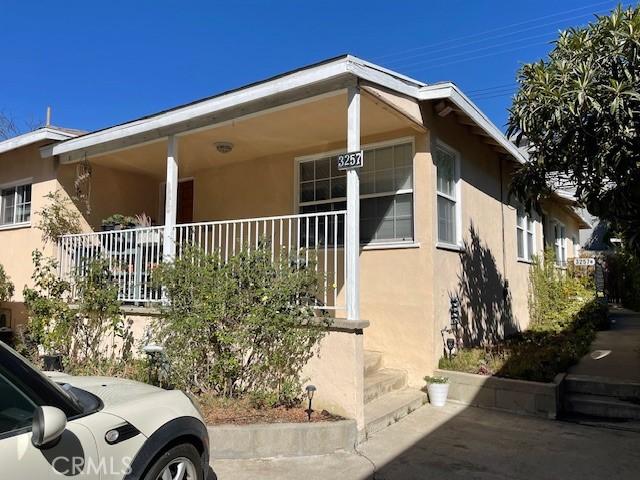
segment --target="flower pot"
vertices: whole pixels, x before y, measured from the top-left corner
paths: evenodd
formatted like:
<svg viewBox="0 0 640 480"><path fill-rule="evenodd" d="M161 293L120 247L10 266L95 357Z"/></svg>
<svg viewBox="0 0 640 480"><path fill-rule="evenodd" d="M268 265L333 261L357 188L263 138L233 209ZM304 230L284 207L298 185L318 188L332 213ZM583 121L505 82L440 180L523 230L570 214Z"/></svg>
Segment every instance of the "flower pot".
<svg viewBox="0 0 640 480"><path fill-rule="evenodd" d="M441 383L439 384L433 383L427 385L428 396L430 401L431 405L438 407L444 406L446 403L449 387L449 383Z"/></svg>

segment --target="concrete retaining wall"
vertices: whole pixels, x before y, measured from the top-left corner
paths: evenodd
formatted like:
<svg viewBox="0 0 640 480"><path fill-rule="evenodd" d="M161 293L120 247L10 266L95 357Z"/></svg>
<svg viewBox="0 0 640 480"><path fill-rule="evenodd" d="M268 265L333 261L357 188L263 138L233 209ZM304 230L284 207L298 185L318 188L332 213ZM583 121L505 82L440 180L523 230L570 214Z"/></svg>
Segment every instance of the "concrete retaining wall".
<svg viewBox="0 0 640 480"><path fill-rule="evenodd" d="M208 427L210 442L210 454L212 459L238 459L303 456L328 454L339 450L352 451L356 443L357 435L356 422L352 419L332 422L267 424L247 425L221 425Z"/></svg>
<svg viewBox="0 0 640 480"><path fill-rule="evenodd" d="M463 404L506 411L514 413L556 419L560 409L560 385L564 375L559 375L553 383L534 382L493 377L446 370L436 370L435 375L448 377L450 379L449 400Z"/></svg>

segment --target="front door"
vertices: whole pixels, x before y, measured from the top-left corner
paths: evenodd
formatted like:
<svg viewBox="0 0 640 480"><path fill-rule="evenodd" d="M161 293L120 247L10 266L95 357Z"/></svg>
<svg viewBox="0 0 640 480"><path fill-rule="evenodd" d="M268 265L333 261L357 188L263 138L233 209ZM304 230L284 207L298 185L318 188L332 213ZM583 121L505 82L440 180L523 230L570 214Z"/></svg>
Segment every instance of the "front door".
<svg viewBox="0 0 640 480"><path fill-rule="evenodd" d="M193 222L193 206L194 184L193 180L184 180L179 182L178 187L177 212L176 219L176 223L181 224Z"/></svg>

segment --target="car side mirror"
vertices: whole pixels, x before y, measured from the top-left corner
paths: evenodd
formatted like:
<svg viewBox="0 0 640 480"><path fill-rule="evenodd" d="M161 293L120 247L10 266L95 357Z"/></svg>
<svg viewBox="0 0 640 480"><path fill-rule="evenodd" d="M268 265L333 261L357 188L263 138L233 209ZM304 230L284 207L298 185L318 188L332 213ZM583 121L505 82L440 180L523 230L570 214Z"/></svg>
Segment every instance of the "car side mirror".
<svg viewBox="0 0 640 480"><path fill-rule="evenodd" d="M32 442L33 446L39 449L49 448L55 445L62 435L66 428L67 420L65 413L58 408L47 406L37 407L34 413L32 428Z"/></svg>

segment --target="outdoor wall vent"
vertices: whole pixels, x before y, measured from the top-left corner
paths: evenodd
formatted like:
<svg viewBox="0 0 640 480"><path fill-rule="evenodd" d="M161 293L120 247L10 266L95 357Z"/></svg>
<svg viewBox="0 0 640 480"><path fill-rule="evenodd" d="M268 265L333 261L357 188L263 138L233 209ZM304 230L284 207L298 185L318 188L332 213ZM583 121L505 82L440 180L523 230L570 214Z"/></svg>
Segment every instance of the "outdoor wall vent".
<svg viewBox="0 0 640 480"><path fill-rule="evenodd" d="M220 153L225 154L231 152L233 148L233 144L229 142L216 142L215 144L216 150Z"/></svg>

